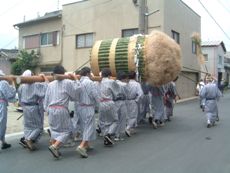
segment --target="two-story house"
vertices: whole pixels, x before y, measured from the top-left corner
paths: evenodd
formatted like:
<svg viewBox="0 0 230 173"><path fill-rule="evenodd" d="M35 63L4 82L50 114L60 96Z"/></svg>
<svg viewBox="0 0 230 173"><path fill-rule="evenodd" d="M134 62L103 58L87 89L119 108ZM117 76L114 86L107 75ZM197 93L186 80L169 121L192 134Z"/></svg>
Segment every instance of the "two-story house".
<svg viewBox="0 0 230 173"><path fill-rule="evenodd" d="M203 42L202 43L202 51L204 55L205 59L205 63L202 67L202 71L207 72L211 74L217 78L219 84L223 78L224 79L225 68L224 67L224 58L226 51L226 49L223 41L205 41Z"/></svg>

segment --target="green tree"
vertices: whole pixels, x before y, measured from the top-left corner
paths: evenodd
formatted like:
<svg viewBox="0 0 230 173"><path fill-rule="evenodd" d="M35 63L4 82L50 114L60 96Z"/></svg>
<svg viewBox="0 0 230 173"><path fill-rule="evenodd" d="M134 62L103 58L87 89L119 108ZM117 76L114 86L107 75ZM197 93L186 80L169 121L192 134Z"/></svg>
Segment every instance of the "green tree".
<svg viewBox="0 0 230 173"><path fill-rule="evenodd" d="M34 71L38 64L39 58L39 57L35 52L33 49L30 53L25 50L21 50L16 61L12 64L12 74L17 75L21 75L24 71L28 69L32 71Z"/></svg>

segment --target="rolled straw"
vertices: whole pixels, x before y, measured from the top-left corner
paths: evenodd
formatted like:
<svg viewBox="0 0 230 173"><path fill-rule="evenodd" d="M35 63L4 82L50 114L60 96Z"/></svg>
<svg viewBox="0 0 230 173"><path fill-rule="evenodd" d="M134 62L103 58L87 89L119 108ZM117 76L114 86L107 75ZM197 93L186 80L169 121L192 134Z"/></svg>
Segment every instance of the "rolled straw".
<svg viewBox="0 0 230 173"><path fill-rule="evenodd" d="M181 70L181 50L179 45L170 37L164 33L159 31L153 31L148 35L135 35L131 37L119 38L97 41L92 48L90 61L91 67L93 74L98 75L100 71L104 68L111 68L112 76L116 76L118 71L122 71L126 72L138 70L140 76L142 80L147 82L152 85L159 86L167 83L174 80L178 75Z"/></svg>

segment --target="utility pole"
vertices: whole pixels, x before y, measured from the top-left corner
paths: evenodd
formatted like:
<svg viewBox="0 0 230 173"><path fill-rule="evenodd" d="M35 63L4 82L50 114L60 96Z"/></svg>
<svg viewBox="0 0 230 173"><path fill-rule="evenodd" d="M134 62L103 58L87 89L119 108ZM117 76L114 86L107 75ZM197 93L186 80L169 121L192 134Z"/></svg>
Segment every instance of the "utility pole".
<svg viewBox="0 0 230 173"><path fill-rule="evenodd" d="M145 23L146 19L146 14L145 16L146 10L146 0L139 0L139 33L142 34L147 34L146 31L147 33L146 28L146 21Z"/></svg>

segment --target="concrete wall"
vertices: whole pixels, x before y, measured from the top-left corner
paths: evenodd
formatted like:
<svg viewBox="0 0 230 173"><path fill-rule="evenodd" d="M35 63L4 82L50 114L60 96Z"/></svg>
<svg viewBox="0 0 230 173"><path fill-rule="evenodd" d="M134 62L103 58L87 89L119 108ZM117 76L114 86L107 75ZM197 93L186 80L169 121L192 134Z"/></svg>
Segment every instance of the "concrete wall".
<svg viewBox="0 0 230 173"><path fill-rule="evenodd" d="M195 32L201 33L201 19L199 15L198 15L180 0L164 0L164 24L163 31L169 35L170 36L172 36L172 29L180 34L180 44L182 52L182 65L186 67L188 67L199 70L200 66L195 54L192 53L192 42L191 35Z"/></svg>
<svg viewBox="0 0 230 173"><path fill-rule="evenodd" d="M147 13L156 12L152 14L147 17L147 21L148 33L149 33L153 30L158 30L163 31L164 25L164 2L161 0L147 0L148 11L149 12ZM157 12L155 11L160 10Z"/></svg>
<svg viewBox="0 0 230 173"><path fill-rule="evenodd" d="M181 98L187 98L195 95L196 87L197 82L199 77L198 78L199 74L197 73L191 72L187 72L183 71L179 74L179 78L177 82L176 83L177 90Z"/></svg>

